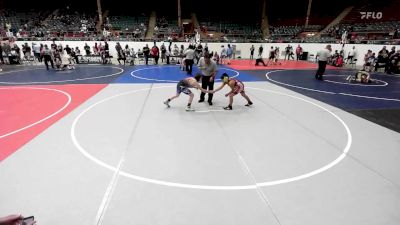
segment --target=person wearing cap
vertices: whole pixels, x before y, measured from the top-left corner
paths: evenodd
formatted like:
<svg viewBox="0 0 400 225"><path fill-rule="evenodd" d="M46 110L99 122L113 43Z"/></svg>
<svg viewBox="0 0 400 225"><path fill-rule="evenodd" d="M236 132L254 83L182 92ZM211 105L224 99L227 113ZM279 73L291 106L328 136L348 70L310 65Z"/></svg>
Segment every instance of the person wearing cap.
<svg viewBox="0 0 400 225"><path fill-rule="evenodd" d="M316 73L315 78L318 80L323 80L323 75L325 71L328 60L331 56L331 50L332 52L331 45L327 45L326 47L317 53L318 57L318 69Z"/></svg>
<svg viewBox="0 0 400 225"><path fill-rule="evenodd" d="M215 76L217 73L217 67L216 63L212 60L210 58L212 57L208 54L205 54L204 56L200 58L198 64L198 68L200 69L202 76L202 87L203 89L212 91L214 88L214 81ZM213 95L212 93L208 93L208 102L211 107L212 103ZM205 98L205 94L203 91L200 96L200 98L199 102L204 102Z"/></svg>

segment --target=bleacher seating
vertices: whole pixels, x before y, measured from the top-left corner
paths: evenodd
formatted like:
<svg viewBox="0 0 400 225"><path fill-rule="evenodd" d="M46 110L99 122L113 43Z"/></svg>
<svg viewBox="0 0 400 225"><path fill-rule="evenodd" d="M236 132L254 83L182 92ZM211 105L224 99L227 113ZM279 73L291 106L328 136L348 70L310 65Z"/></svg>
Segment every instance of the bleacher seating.
<svg viewBox="0 0 400 225"><path fill-rule="evenodd" d="M146 30L147 30L148 22L148 17L144 16L135 17L131 16L110 16L107 22L106 27L111 31L119 31L119 33L131 33L132 36L136 38L144 38Z"/></svg>

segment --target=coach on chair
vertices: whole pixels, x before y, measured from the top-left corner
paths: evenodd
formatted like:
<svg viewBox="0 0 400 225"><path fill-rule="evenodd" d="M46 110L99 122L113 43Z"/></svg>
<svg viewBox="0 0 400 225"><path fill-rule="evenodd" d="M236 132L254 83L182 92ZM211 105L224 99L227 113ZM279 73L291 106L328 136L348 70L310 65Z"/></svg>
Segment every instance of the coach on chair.
<svg viewBox="0 0 400 225"><path fill-rule="evenodd" d="M214 86L215 75L217 74L217 67L216 63L212 60L209 58L212 57L208 54L203 55L205 56L199 59L198 66L201 72L202 76L202 88L206 90L213 90ZM213 94L208 93L208 101L209 105L212 105L212 102ZM200 96L200 98L199 102L204 102L205 98L205 94L203 91Z"/></svg>

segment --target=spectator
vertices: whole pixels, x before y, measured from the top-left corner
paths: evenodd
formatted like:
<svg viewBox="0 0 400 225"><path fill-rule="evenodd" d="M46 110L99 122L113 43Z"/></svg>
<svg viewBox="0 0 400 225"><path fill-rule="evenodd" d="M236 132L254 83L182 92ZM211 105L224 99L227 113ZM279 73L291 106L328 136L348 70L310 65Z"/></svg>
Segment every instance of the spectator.
<svg viewBox="0 0 400 225"><path fill-rule="evenodd" d="M173 56L178 56L179 54L179 49L176 43L175 45L174 43Z"/></svg>
<svg viewBox="0 0 400 225"><path fill-rule="evenodd" d="M220 63L223 64L225 63L225 60L227 56L227 51L225 47L224 46L224 45L221 46L220 59Z"/></svg>
<svg viewBox="0 0 400 225"><path fill-rule="evenodd" d="M350 63L352 63L354 59L356 51L355 53L355 47L354 45L352 49L351 48L348 54L347 60L346 63L347 65L350 60Z"/></svg>
<svg viewBox="0 0 400 225"><path fill-rule="evenodd" d="M389 59L389 64L387 72L389 74L395 73L399 73L400 71L400 50L397 50L397 52L391 55Z"/></svg>
<svg viewBox="0 0 400 225"><path fill-rule="evenodd" d="M78 47L76 47L75 50L75 54L79 56L80 54L81 56L81 53Z"/></svg>
<svg viewBox="0 0 400 225"><path fill-rule="evenodd" d="M90 49L90 48L86 42L84 48L84 49L86 53L86 56L89 56L91 54Z"/></svg>
<svg viewBox="0 0 400 225"><path fill-rule="evenodd" d="M185 60L187 74L192 75L192 68L194 63L194 59L195 55L194 48L191 44L187 50L186 49L185 56L186 59Z"/></svg>
<svg viewBox="0 0 400 225"><path fill-rule="evenodd" d="M71 49L67 44L66 47L63 49L66 51L67 55L71 55Z"/></svg>
<svg viewBox="0 0 400 225"><path fill-rule="evenodd" d="M115 47L115 48L117 52L117 56L118 54L117 59L118 62L121 66L120 60L123 60L125 66L126 61L126 57L125 53L122 48L119 42L118 41Z"/></svg>
<svg viewBox="0 0 400 225"><path fill-rule="evenodd" d="M56 49L57 48L57 44L56 46L55 41L53 41L53 43L51 45L51 50Z"/></svg>
<svg viewBox="0 0 400 225"><path fill-rule="evenodd" d="M203 55L208 54L209 54L209 49L207 43L206 43L204 48L203 51ZM212 54L209 55L212 56Z"/></svg>
<svg viewBox="0 0 400 225"><path fill-rule="evenodd" d="M159 55L159 49L156 44L156 42L154 42L154 45L151 50L151 54L155 61L155 65L158 65Z"/></svg>
<svg viewBox="0 0 400 225"><path fill-rule="evenodd" d="M97 42L96 42L92 49L93 50L93 54L95 55L99 55L99 48Z"/></svg>
<svg viewBox="0 0 400 225"><path fill-rule="evenodd" d="M289 44L285 49L285 61L287 57L287 60L289 60L290 54L290 50L291 46Z"/></svg>
<svg viewBox="0 0 400 225"><path fill-rule="evenodd" d="M145 64L148 65L148 60L150 52L150 50L148 46L148 45L147 43L145 47L143 47L143 53L145 60Z"/></svg>
<svg viewBox="0 0 400 225"><path fill-rule="evenodd" d="M227 59L227 63L228 65L231 64L231 60L233 57L233 50L230 45L229 43L226 51Z"/></svg>
<svg viewBox="0 0 400 225"><path fill-rule="evenodd" d="M258 50L258 58L262 58L263 50L263 48L261 44Z"/></svg>
<svg viewBox="0 0 400 225"><path fill-rule="evenodd" d="M253 44L250 49L250 59L253 59L254 57L254 51L255 49Z"/></svg>
<svg viewBox="0 0 400 225"><path fill-rule="evenodd" d="M160 48L161 48L161 59L163 63L166 58L166 54L167 50L164 43L163 42Z"/></svg>
<svg viewBox="0 0 400 225"><path fill-rule="evenodd" d="M3 64L4 64L3 53L3 47L1 45L1 41L0 43L0 63Z"/></svg>
<svg viewBox="0 0 400 225"><path fill-rule="evenodd" d="M203 50L203 48L201 44L201 42L199 42L199 44L197 46L195 51L197 63L198 63L199 59L203 56L201 54Z"/></svg>
<svg viewBox="0 0 400 225"><path fill-rule="evenodd" d="M296 59L297 61L300 60L301 56L303 52L303 50L301 46L299 44L298 47L296 49Z"/></svg>
<svg viewBox="0 0 400 225"><path fill-rule="evenodd" d="M71 47L71 51L70 55L71 59L73 59L76 64L79 64L79 60L77 55L74 49L72 48Z"/></svg>
<svg viewBox="0 0 400 225"><path fill-rule="evenodd" d="M215 61L218 66L219 64L220 58L217 52L216 51L213 55L213 56L214 63Z"/></svg>
<svg viewBox="0 0 400 225"><path fill-rule="evenodd" d="M384 63L386 64L389 58L389 52L386 48L386 46L382 46L384 47L379 51L378 56L378 63Z"/></svg>
<svg viewBox="0 0 400 225"><path fill-rule="evenodd" d="M275 61L277 64L280 56L280 49L281 48L277 47L275 49ZM281 64L280 62L279 65Z"/></svg>

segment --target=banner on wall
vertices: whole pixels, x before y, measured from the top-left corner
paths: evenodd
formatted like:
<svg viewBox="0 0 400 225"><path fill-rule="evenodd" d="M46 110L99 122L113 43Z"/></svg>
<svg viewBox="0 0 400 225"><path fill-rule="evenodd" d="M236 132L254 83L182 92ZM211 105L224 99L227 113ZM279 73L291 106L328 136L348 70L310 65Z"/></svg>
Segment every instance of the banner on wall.
<svg viewBox="0 0 400 225"><path fill-rule="evenodd" d="M382 19L383 15L383 13L381 12L360 12L361 16L361 19Z"/></svg>

